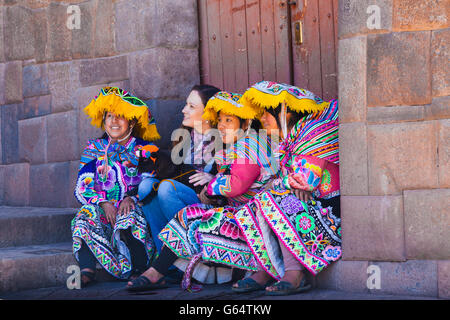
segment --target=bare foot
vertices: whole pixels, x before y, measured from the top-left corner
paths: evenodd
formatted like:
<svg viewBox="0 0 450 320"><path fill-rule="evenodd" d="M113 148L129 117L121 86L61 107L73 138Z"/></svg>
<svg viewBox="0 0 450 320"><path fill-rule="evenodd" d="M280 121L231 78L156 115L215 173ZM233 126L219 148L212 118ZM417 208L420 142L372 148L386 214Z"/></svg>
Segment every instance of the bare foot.
<svg viewBox="0 0 450 320"><path fill-rule="evenodd" d="M297 270L293 270L291 271L286 271L284 275L280 280L281 281L289 282L294 288L298 288L300 285L301 280L305 277L303 271ZM270 286L265 289L268 291L277 291L275 290L277 289L272 286Z"/></svg>

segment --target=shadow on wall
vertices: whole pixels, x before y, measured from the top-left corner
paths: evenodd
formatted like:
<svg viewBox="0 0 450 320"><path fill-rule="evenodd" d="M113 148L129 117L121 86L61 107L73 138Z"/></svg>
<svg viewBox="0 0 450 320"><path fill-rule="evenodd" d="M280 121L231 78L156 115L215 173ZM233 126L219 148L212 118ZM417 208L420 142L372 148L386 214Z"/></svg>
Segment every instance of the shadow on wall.
<svg viewBox="0 0 450 320"><path fill-rule="evenodd" d="M182 118L183 120L182 110L185 104L185 100L156 100L153 99L144 101L149 107L152 114L155 119L158 131L162 139L154 142L157 146L163 149L169 149L171 145L171 138L172 132L181 126Z"/></svg>

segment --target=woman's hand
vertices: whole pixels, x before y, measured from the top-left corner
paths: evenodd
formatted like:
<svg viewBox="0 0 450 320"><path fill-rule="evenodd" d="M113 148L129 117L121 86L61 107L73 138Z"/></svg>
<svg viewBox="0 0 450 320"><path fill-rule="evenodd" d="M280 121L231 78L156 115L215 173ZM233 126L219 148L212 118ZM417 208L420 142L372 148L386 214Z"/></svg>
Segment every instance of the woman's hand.
<svg viewBox="0 0 450 320"><path fill-rule="evenodd" d="M110 202L102 202L101 204L100 202L100 207L104 210L106 217L107 221L114 227L116 220L117 212L117 208Z"/></svg>
<svg viewBox="0 0 450 320"><path fill-rule="evenodd" d="M312 192L299 189L293 189L293 191L296 197L300 200L306 202L313 199L312 194Z"/></svg>
<svg viewBox="0 0 450 320"><path fill-rule="evenodd" d="M206 185L198 195L199 200L200 198L201 203L206 204L213 204L213 201L209 198L206 195L207 190L207 186Z"/></svg>
<svg viewBox="0 0 450 320"><path fill-rule="evenodd" d="M206 172L196 171L198 173L196 173L189 177L189 182L195 186L204 185L208 184L215 176Z"/></svg>
<svg viewBox="0 0 450 320"><path fill-rule="evenodd" d="M118 213L119 216L124 214L125 216L129 215L130 212L135 209L135 204L132 198L128 196L121 201L121 202L119 206Z"/></svg>

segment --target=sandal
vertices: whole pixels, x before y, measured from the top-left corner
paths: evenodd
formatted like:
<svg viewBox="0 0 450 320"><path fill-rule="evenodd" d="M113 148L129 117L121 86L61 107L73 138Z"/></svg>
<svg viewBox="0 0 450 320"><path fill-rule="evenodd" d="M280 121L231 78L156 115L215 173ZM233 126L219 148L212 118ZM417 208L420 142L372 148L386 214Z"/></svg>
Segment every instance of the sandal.
<svg viewBox="0 0 450 320"><path fill-rule="evenodd" d="M95 272L85 270L80 272L82 278L83 275L89 279L86 281L82 281L81 279L81 288L84 288L94 283L95 283Z"/></svg>
<svg viewBox="0 0 450 320"><path fill-rule="evenodd" d="M165 282L165 278L163 277L156 282L157 283L152 283L148 278L142 275L131 281L133 285L127 285L126 289L130 292L138 292L151 290L167 288L168 287Z"/></svg>
<svg viewBox="0 0 450 320"><path fill-rule="evenodd" d="M292 284L286 281L279 281L271 287L277 289L273 291L267 291L266 289L266 295L273 296L281 296L294 294L304 292L310 289L311 285L310 284L306 284L306 280L307 279L303 278L300 283L300 285L296 288L294 288Z"/></svg>
<svg viewBox="0 0 450 320"><path fill-rule="evenodd" d="M241 280L240 280L236 283L239 287L232 287L232 291L236 292L237 293L246 293L256 291L263 290L274 281L271 279L266 282L266 284L262 285L258 283L254 280L251 278L246 278Z"/></svg>

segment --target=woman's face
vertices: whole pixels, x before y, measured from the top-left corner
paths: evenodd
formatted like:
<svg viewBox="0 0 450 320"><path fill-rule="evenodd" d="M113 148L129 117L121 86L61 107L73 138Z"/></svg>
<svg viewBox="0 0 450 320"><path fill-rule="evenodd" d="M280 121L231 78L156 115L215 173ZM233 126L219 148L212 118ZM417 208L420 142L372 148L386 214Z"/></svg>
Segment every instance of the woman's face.
<svg viewBox="0 0 450 320"><path fill-rule="evenodd" d="M240 121L237 116L229 115L219 111L217 129L219 130L222 140L226 144L230 144L236 142L240 137L243 133L244 128L240 128ZM241 129L241 133L237 132ZM246 124L249 122L247 120Z"/></svg>
<svg viewBox="0 0 450 320"><path fill-rule="evenodd" d="M182 110L184 117L181 125L188 127L193 128L196 123L202 123L202 117L204 109L204 105L200 96L197 91L193 90L189 95L186 101L186 105Z"/></svg>
<svg viewBox="0 0 450 320"><path fill-rule="evenodd" d="M263 128L267 130L267 135L275 134L276 135L280 135L279 130L277 122L274 116L268 112L266 110L260 119L261 124L262 122Z"/></svg>
<svg viewBox="0 0 450 320"><path fill-rule="evenodd" d="M112 139L117 140L125 138L128 135L129 131L130 124L128 120L123 117L118 117L114 114L110 112L107 112L105 116L104 123L105 130Z"/></svg>

